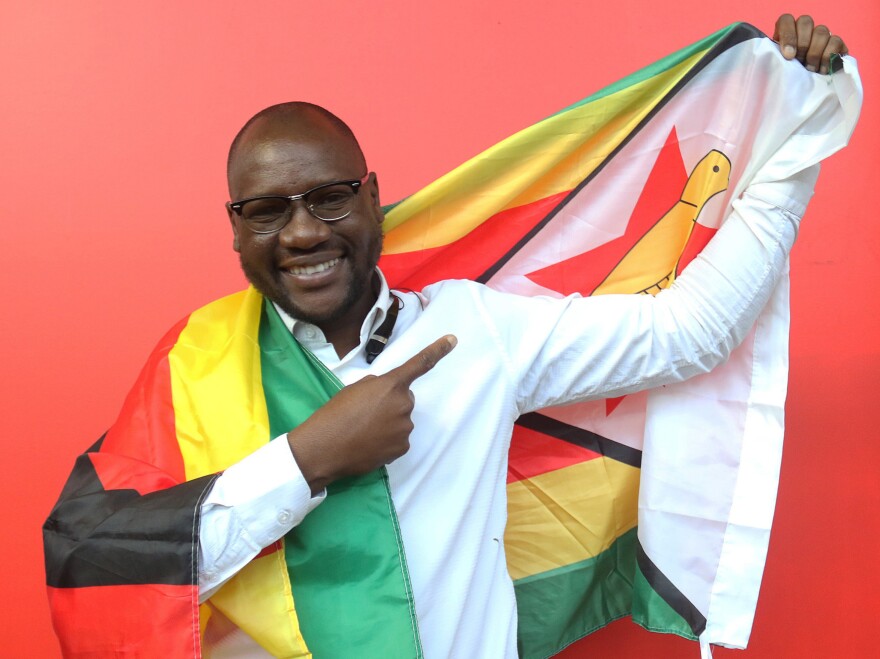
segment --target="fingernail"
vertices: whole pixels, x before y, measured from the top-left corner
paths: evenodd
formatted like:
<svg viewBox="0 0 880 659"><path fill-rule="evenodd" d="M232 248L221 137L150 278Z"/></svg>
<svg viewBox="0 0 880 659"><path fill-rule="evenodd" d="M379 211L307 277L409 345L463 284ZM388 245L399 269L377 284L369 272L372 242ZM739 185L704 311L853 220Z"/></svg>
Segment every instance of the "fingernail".
<svg viewBox="0 0 880 659"><path fill-rule="evenodd" d="M790 59L794 57L796 53L796 49L790 45L786 45L783 50L783 53L785 57Z"/></svg>
<svg viewBox="0 0 880 659"><path fill-rule="evenodd" d="M824 66L820 67L819 72L821 74L827 74L828 71L826 66L822 65Z"/></svg>
<svg viewBox="0 0 880 659"><path fill-rule="evenodd" d="M816 72L817 70L815 66L810 64L809 64L805 67L808 71L812 72Z"/></svg>
<svg viewBox="0 0 880 659"><path fill-rule="evenodd" d="M451 348L454 348L457 344L457 337L453 335L447 335L446 337L447 341L450 345Z"/></svg>

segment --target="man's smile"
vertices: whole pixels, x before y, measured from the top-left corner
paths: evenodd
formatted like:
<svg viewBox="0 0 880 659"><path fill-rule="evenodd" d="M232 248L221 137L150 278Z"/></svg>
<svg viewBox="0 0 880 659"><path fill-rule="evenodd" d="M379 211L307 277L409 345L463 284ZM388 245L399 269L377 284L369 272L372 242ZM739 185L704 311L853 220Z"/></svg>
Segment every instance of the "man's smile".
<svg viewBox="0 0 880 659"><path fill-rule="evenodd" d="M304 276L319 274L334 268L341 260L340 256L326 261L312 265L294 265L284 268L283 271L286 274L296 276Z"/></svg>

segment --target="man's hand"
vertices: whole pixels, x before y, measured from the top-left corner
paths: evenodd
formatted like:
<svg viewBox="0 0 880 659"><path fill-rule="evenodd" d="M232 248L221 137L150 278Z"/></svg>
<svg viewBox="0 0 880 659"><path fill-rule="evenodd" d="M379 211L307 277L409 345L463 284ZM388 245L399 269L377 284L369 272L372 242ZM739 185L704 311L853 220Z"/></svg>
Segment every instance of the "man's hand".
<svg viewBox="0 0 880 659"><path fill-rule="evenodd" d="M398 367L381 376L368 376L340 391L301 425L287 434L288 442L299 467L313 494L322 490L330 483L343 477L366 473L394 461L409 450L409 437L413 427L410 416L414 406L414 397L410 388L414 381L427 373L455 347L455 336L447 335L436 341Z"/></svg>
<svg viewBox="0 0 880 659"><path fill-rule="evenodd" d="M842 39L836 35L832 35L831 31L824 25L814 25L813 19L809 16L800 16L797 20L790 14L783 14L776 22L773 39L778 42L783 55L787 59L798 59L810 72L828 73L830 65L830 58L832 54L847 55L848 50Z"/></svg>

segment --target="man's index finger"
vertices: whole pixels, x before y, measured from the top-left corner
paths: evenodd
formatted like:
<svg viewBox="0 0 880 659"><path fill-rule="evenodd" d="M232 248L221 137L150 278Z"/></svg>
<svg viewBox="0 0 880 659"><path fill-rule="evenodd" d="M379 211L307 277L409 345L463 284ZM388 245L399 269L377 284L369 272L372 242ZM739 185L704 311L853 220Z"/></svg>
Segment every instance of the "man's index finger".
<svg viewBox="0 0 880 659"><path fill-rule="evenodd" d="M444 357L454 348L457 343L456 337L452 335L446 335L432 343L398 367L389 372L397 377L408 386L418 378L429 372Z"/></svg>

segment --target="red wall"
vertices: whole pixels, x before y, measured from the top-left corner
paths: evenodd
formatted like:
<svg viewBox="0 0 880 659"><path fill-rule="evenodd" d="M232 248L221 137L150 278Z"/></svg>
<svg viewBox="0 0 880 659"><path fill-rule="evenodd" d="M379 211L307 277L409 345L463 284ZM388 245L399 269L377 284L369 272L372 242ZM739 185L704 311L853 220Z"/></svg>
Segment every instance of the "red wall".
<svg viewBox="0 0 880 659"><path fill-rule="evenodd" d="M794 8L815 14L845 36L861 64L868 100L851 148L828 161L793 257L793 340L787 442L774 536L748 658L855 656L871 647L880 608L874 554L880 536L877 431L869 417L880 381L880 317L876 294L880 237L876 220L878 129L875 106L878 16L876 0L804 1L796 8L772 0L744 0L730 7L692 0L670 3L619 0L609 3L444 0L436 3L386 1L125 3L95 0L65 3L30 0L0 8L2 217L2 377L4 460L1 483L5 536L2 547L3 656L57 657L45 601L39 529L75 456L109 425L146 352L168 326L191 308L242 286L223 209L225 151L237 127L257 109L281 100L306 99L326 105L351 122L382 182L385 202L407 194L505 135L734 20L747 20L769 31L778 12ZM619 622L570 650L565 656L698 656L694 646Z"/></svg>

